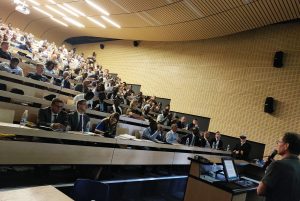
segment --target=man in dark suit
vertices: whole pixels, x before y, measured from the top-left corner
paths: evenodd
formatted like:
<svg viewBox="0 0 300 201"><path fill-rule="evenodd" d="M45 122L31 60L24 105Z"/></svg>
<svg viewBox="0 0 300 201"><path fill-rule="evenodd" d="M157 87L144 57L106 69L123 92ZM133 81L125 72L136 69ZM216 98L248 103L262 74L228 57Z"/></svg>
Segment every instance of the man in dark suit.
<svg viewBox="0 0 300 201"><path fill-rule="evenodd" d="M38 118L37 120L38 126L50 127L51 128L54 130L65 130L67 125L68 125L67 113L63 111L62 110L64 106L64 102L61 100L57 98L56 98L52 100L51 107L48 107L40 109L38 114Z"/></svg>
<svg viewBox="0 0 300 201"><path fill-rule="evenodd" d="M90 130L90 120L89 116L85 114L85 113L88 108L87 101L84 99L77 101L76 107L77 105L77 111L74 112L69 114L68 118L69 122L70 130L73 131L89 132Z"/></svg>
<svg viewBox="0 0 300 201"><path fill-rule="evenodd" d="M240 138L240 143L236 144L236 145L233 150L233 155L236 159L247 160L249 159L249 155L251 150L251 146L247 141L247 137L245 135L241 135Z"/></svg>
<svg viewBox="0 0 300 201"><path fill-rule="evenodd" d="M211 140L211 141L210 143L212 148L217 148L215 149L223 150L223 141L221 139L221 135L219 131L218 130L215 134L215 138Z"/></svg>

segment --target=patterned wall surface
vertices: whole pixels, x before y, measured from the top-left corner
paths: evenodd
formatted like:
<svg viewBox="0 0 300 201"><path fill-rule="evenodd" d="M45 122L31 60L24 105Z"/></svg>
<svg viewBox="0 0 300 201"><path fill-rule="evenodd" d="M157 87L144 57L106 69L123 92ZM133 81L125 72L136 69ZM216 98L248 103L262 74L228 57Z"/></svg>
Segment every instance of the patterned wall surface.
<svg viewBox="0 0 300 201"><path fill-rule="evenodd" d="M132 41L117 41L105 43L105 50L99 50L99 44L90 44L77 46L78 52L83 52L87 55L96 50L98 59L104 67L108 68L113 72L117 72L122 79L130 83L137 83L142 85L142 91L146 94L153 94L160 97L172 98L171 104L172 110L203 116L211 117L210 131L219 130L223 133L234 136L246 133L249 139L267 144L266 154L272 150L278 137L286 131L300 132L300 26L300 22L274 25L259 29L224 37L199 41L183 42L141 42L139 47L133 47ZM263 112L264 101L267 96L273 96L277 101L277 108L275 113L271 115ZM274 52L280 50L285 53L284 68L272 68Z"/></svg>

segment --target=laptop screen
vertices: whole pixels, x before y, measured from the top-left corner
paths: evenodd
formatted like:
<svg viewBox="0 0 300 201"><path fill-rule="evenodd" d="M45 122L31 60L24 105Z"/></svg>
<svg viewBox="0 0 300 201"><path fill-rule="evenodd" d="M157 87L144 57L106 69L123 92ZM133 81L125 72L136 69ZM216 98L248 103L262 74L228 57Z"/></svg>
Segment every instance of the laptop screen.
<svg viewBox="0 0 300 201"><path fill-rule="evenodd" d="M231 181L239 179L238 175L236 171L235 165L232 159L224 159L222 160L223 162L223 170L225 174L225 176L227 180L227 181Z"/></svg>

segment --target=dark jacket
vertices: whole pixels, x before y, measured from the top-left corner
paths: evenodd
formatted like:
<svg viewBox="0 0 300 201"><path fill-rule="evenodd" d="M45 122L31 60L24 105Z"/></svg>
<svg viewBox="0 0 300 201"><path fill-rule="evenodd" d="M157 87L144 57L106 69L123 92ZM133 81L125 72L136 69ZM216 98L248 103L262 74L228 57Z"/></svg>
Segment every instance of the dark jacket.
<svg viewBox="0 0 300 201"><path fill-rule="evenodd" d="M234 151L243 151L243 154L234 154L234 157L238 159L244 160L248 160L249 159L249 155L251 150L251 145L247 142L245 142L242 146L241 143L236 144L236 145L233 150Z"/></svg>
<svg viewBox="0 0 300 201"><path fill-rule="evenodd" d="M41 126L50 127L51 123L51 107L47 107L45 108L41 108L38 113L38 117L37 122L38 126ZM56 119L53 123L59 123L65 126L69 125L68 124L68 122L67 113L63 111L59 113Z"/></svg>
<svg viewBox="0 0 300 201"><path fill-rule="evenodd" d="M0 47L0 58L3 58L7 60L11 60L12 58L11 54L8 52L4 52Z"/></svg>
<svg viewBox="0 0 300 201"><path fill-rule="evenodd" d="M73 112L68 115L68 120L71 132L72 131L81 131L83 130L85 132L89 131L87 125L90 121L90 117L88 115L84 114L83 115L83 129L81 124L80 126L80 122L78 112L76 111L77 112Z"/></svg>
<svg viewBox="0 0 300 201"><path fill-rule="evenodd" d="M31 72L29 73L28 73L26 77L33 79L38 81L49 82L49 79L45 76L36 74L36 73Z"/></svg>
<svg viewBox="0 0 300 201"><path fill-rule="evenodd" d="M225 149L223 147L223 141L221 140L219 140L219 143L217 149L221 150ZM214 142L215 143L216 143L216 139L215 138L211 140L210 142L211 148Z"/></svg>

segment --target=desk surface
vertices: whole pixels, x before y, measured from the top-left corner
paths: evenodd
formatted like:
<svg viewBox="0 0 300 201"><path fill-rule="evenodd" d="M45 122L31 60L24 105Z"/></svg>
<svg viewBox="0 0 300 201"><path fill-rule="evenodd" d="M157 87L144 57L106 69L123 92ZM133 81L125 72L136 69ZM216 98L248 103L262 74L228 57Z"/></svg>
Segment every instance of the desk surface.
<svg viewBox="0 0 300 201"><path fill-rule="evenodd" d="M231 153L226 151L208 149L208 148L193 147L182 145L177 145L161 144L155 143L151 141L145 140L130 140L107 138L103 137L95 136L84 135L79 132L61 132L47 131L35 128L30 128L19 125L18 124L0 123L0 129L1 133L10 134L14 134L24 136L41 137L52 138L84 141L114 144L135 146L150 147L164 149L168 149L176 151L177 150L205 152L207 153L228 155Z"/></svg>
<svg viewBox="0 0 300 201"><path fill-rule="evenodd" d="M52 186L38 186L40 187L25 188L10 190L4 191L0 191L0 201L71 201L73 200Z"/></svg>

